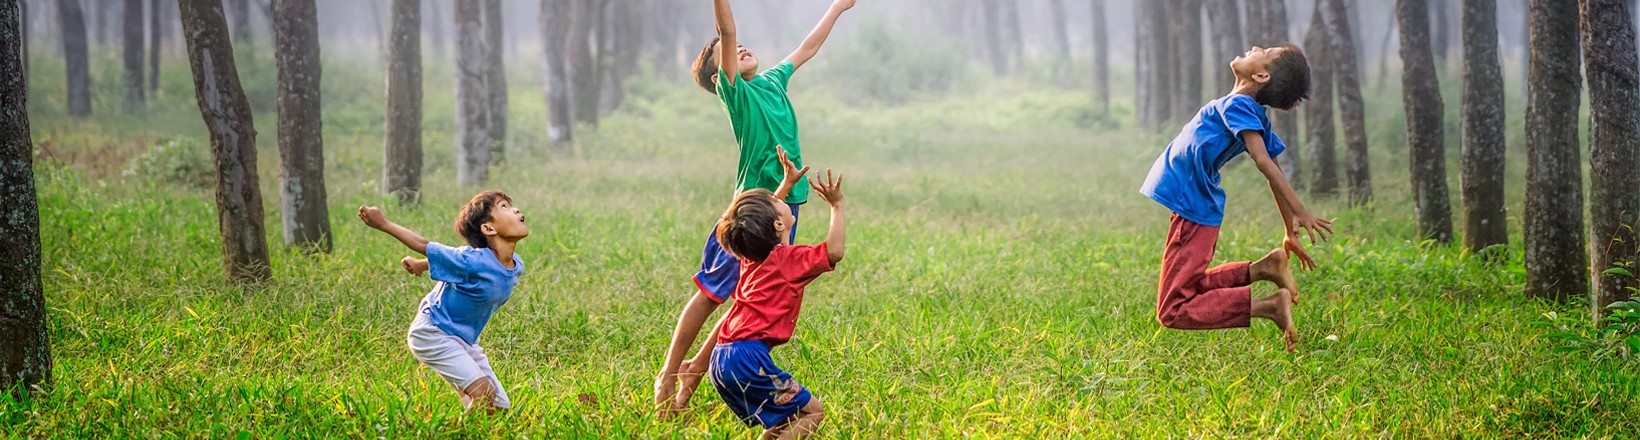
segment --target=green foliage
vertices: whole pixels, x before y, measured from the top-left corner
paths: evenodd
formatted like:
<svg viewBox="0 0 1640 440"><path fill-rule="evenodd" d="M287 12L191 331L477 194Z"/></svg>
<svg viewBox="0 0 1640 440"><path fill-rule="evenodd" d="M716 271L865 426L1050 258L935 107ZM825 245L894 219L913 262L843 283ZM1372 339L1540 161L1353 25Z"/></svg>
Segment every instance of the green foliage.
<svg viewBox="0 0 1640 440"><path fill-rule="evenodd" d="M209 147L195 138L186 136L179 136L170 140L157 143L144 152L132 159L122 173L125 178L147 179L152 181L195 188L210 188L214 185L215 169Z"/></svg>
<svg viewBox="0 0 1640 440"><path fill-rule="evenodd" d="M1593 360L1618 359L1638 359L1640 354L1640 301L1617 301L1604 308L1605 315L1590 327L1586 316L1563 317L1559 313L1551 311L1544 314L1544 319L1533 324L1550 330L1549 337L1562 341L1563 346L1555 348L1555 352L1577 353L1586 354ZM1615 267L1607 270L1608 274L1629 274L1625 268ZM1630 287L1631 291L1639 289Z"/></svg>
<svg viewBox="0 0 1640 440"><path fill-rule="evenodd" d="M847 102L858 104L902 104L918 98L947 93L963 81L969 68L963 47L950 41L915 41L905 33L895 33L884 20L867 20L847 40L839 42L816 59L816 63L824 62L826 67L820 75Z"/></svg>

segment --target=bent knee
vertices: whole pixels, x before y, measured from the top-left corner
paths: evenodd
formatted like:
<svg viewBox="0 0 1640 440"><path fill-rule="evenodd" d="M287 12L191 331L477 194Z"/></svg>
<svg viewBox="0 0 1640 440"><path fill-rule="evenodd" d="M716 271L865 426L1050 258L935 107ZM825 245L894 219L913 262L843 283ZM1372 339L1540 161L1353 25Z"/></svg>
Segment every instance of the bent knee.
<svg viewBox="0 0 1640 440"><path fill-rule="evenodd" d="M488 404L493 404L496 399L498 390L494 382L487 377L482 377L467 386L463 391L464 394L475 400L483 401Z"/></svg>
<svg viewBox="0 0 1640 440"><path fill-rule="evenodd" d="M1174 329L1183 329L1180 314L1176 312L1161 310L1159 310L1156 316L1158 323L1167 328Z"/></svg>

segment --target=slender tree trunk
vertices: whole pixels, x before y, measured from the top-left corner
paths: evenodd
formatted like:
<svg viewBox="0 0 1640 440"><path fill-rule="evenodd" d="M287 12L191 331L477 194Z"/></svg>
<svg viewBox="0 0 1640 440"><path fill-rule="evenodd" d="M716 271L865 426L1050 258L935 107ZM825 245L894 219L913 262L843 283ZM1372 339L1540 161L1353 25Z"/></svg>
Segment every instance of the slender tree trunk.
<svg viewBox="0 0 1640 440"><path fill-rule="evenodd" d="M1092 0L1091 8L1092 14L1091 28L1093 52L1092 61L1092 73L1094 97L1096 104L1102 112L1108 112L1110 104L1109 79L1109 32L1106 17L1105 0Z"/></svg>
<svg viewBox="0 0 1640 440"><path fill-rule="evenodd" d="M30 29L30 18L29 11L26 0L18 0L18 20L20 24L19 40L21 41L19 57L20 61L20 69L26 82L29 75L29 51Z"/></svg>
<svg viewBox="0 0 1640 440"><path fill-rule="evenodd" d="M1591 302L1596 320L1605 315L1605 307L1613 302L1627 300L1633 294L1628 290L1637 286L1634 273L1640 270L1636 263L1640 248L1635 231L1640 215L1640 83L1637 79L1640 62L1637 58L1633 25L1626 0L1580 0L1583 53L1590 98L1589 136L1590 140L1590 248L1592 252L1591 267L1595 274ZM1629 275L1607 270L1622 267Z"/></svg>
<svg viewBox="0 0 1640 440"><path fill-rule="evenodd" d="M273 0L272 8L278 83L277 93L278 141L281 162L280 193L285 245L307 251L330 252L332 243L326 200L320 90L322 72L315 0Z"/></svg>
<svg viewBox="0 0 1640 440"><path fill-rule="evenodd" d="M1170 38L1173 39L1171 57L1175 72L1171 95L1173 112L1167 116L1176 123L1182 123L1193 117L1194 113L1202 104L1203 62L1203 51L1201 45L1203 30L1201 16L1202 0L1171 0Z"/></svg>
<svg viewBox="0 0 1640 440"><path fill-rule="evenodd" d="M1462 98L1462 150L1461 183L1465 222L1464 246L1475 252L1496 245L1508 245L1507 221L1504 202L1505 148L1504 88L1498 53L1498 34L1496 20L1496 0L1462 0L1463 81Z"/></svg>
<svg viewBox="0 0 1640 440"><path fill-rule="evenodd" d="M1137 6L1138 22L1142 24L1136 29L1138 51L1137 70L1137 89L1138 121L1141 126L1155 128L1165 124L1171 113L1171 100L1169 91L1173 83L1172 69L1169 56L1171 52L1168 34L1168 6L1160 0L1140 2Z"/></svg>
<svg viewBox="0 0 1640 440"><path fill-rule="evenodd" d="M572 92L571 101L575 108L576 122L596 125L600 85L596 60L591 47L591 37L598 12L602 7L603 0L572 0L575 9L567 42L570 62Z"/></svg>
<svg viewBox="0 0 1640 440"><path fill-rule="evenodd" d="M984 20L985 42L994 73L999 76L1006 76L1009 71L1009 58L1005 51L1002 40L1004 34L1002 30L1000 2L1006 0L981 0L984 9L982 16Z"/></svg>
<svg viewBox="0 0 1640 440"><path fill-rule="evenodd" d="M106 46L107 39L103 9L104 5L99 4L97 0L83 0L84 4L81 6L89 15L89 29L91 42L99 46Z"/></svg>
<svg viewBox="0 0 1640 440"><path fill-rule="evenodd" d="M1069 76L1065 74L1070 64L1070 45L1066 20L1068 19L1065 11L1064 0L1049 0L1050 14L1049 18L1054 41L1055 57L1053 61L1053 71L1061 86L1066 86Z"/></svg>
<svg viewBox="0 0 1640 440"><path fill-rule="evenodd" d="M144 20L142 0L124 0L123 27L122 45L123 49L125 96L125 109L130 112L139 112L146 107L144 72Z"/></svg>
<svg viewBox="0 0 1640 440"><path fill-rule="evenodd" d="M1311 89L1309 101L1304 103L1305 123L1307 130L1307 142L1304 156L1310 159L1311 168L1309 189L1313 194L1326 197L1336 195L1338 187L1334 109L1333 63L1330 56L1330 41L1323 14L1324 8L1313 8L1311 22L1303 45L1308 48L1307 57L1311 67Z"/></svg>
<svg viewBox="0 0 1640 440"><path fill-rule="evenodd" d="M421 22L421 0L392 0L391 36L388 48L389 68L386 80L387 113L385 131L383 193L397 196L401 204L419 202L423 153L421 128L422 116L422 64L420 30Z"/></svg>
<svg viewBox="0 0 1640 440"><path fill-rule="evenodd" d="M1440 243L1449 243L1452 238L1449 199L1446 185L1444 128L1443 124L1444 106L1441 96L1429 35L1428 5L1425 0L1398 0L1396 6L1400 32L1400 52L1403 74L1403 101L1405 109L1410 166L1419 239L1433 239Z"/></svg>
<svg viewBox="0 0 1640 440"><path fill-rule="evenodd" d="M570 75L570 58L568 52L569 33L574 9L572 4L573 0L542 0L540 8L543 38L545 70L545 90L549 124L548 133L555 150L561 153L568 152L570 144L573 140L574 119Z"/></svg>
<svg viewBox="0 0 1640 440"><path fill-rule="evenodd" d="M445 23L442 12L442 4L445 0L425 0L429 15L427 25L429 32L429 47L431 47L435 58L442 58L445 54L448 41L444 33L444 25Z"/></svg>
<svg viewBox="0 0 1640 440"><path fill-rule="evenodd" d="M89 90L90 84L85 16L82 11L79 0L58 0L58 10L61 23L63 54L65 60L66 96L68 114L75 118L88 118L92 113Z"/></svg>
<svg viewBox="0 0 1640 440"><path fill-rule="evenodd" d="M1589 294L1589 269L1586 248L1578 121L1582 85L1581 66L1579 58L1579 20L1577 11L1566 6L1565 0L1531 0L1529 7L1529 71L1525 137L1528 160L1526 195L1523 221L1524 263L1527 274L1525 292L1530 297L1560 301Z"/></svg>
<svg viewBox="0 0 1640 440"><path fill-rule="evenodd" d="M180 0L179 5L195 84L197 103L210 134L216 169L216 199L226 269L230 279L239 282L255 282L271 278L265 235L262 199L259 188L256 164L255 132L250 105L241 88L225 20L219 0Z"/></svg>
<svg viewBox="0 0 1640 440"><path fill-rule="evenodd" d="M1333 61L1338 101L1346 149L1345 158L1346 178L1349 189L1350 203L1357 205L1368 203L1372 197L1368 152L1368 142L1364 121L1364 106L1361 94L1355 44L1351 39L1352 33L1348 25L1343 0L1324 0L1327 9L1325 16L1330 32L1329 37L1332 51L1329 58Z"/></svg>
<svg viewBox="0 0 1640 440"><path fill-rule="evenodd" d="M231 15L232 23L231 29L233 33L233 43L248 47L253 45L251 27L249 18L251 11L249 0L226 0L232 11Z"/></svg>
<svg viewBox="0 0 1640 440"><path fill-rule="evenodd" d="M168 9L168 5L174 5L174 2L163 0L149 0L149 13L148 80L148 89L151 94L156 94L159 89L160 64L167 21L162 18L170 16L165 13Z"/></svg>
<svg viewBox="0 0 1640 440"><path fill-rule="evenodd" d="M1442 69L1446 66L1452 44L1450 34L1449 0L1429 0L1429 6L1433 32L1431 37L1435 63Z"/></svg>
<svg viewBox="0 0 1640 440"><path fill-rule="evenodd" d="M1216 43L1214 52L1209 58L1216 60L1244 52L1247 48L1242 39L1242 27L1240 21L1240 0L1206 0L1209 17L1212 25L1213 39ZM1210 64L1205 68L1215 80L1211 82L1216 88L1211 94L1228 93L1234 88L1235 76L1222 64Z"/></svg>
<svg viewBox="0 0 1640 440"><path fill-rule="evenodd" d="M1380 91L1384 85L1388 83L1388 62L1390 58L1388 55L1388 51L1390 43L1397 32L1397 18L1394 14L1390 14L1389 21L1385 28L1384 33L1381 39L1379 53L1380 53L1378 71L1377 87Z"/></svg>
<svg viewBox="0 0 1640 440"><path fill-rule="evenodd" d="M34 154L27 111L27 88L24 76L21 37L23 16L15 0L0 0L0 62L0 108L7 109L0 112L0 220L0 261L7 262L0 265L0 318L0 372L0 389L22 391L50 385L52 370L45 303L41 278L42 263L40 226L33 167Z"/></svg>
<svg viewBox="0 0 1640 440"><path fill-rule="evenodd" d="M489 133L491 145L491 163L499 163L505 159L505 143L509 118L506 74L503 57L504 32L502 18L502 4L500 0L484 0L484 24L487 50L486 65L487 75L486 82L488 99Z"/></svg>
<svg viewBox="0 0 1640 440"><path fill-rule="evenodd" d="M483 24L483 7L456 7L454 11L458 52L456 52L456 105L457 183L461 186L472 186L486 181L491 152L488 119L489 100L486 86L487 72L484 66L488 60Z"/></svg>

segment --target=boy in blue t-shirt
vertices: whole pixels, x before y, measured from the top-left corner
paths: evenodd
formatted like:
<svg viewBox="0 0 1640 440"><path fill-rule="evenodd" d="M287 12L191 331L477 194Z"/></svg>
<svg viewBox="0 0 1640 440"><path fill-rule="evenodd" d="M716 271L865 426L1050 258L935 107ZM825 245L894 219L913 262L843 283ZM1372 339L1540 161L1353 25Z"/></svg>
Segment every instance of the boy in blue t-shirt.
<svg viewBox="0 0 1640 440"><path fill-rule="evenodd" d="M486 190L472 198L462 209L455 222L455 228L469 245L456 248L430 241L414 231L388 221L377 207L361 206L357 216L369 226L388 233L413 250L426 255L426 259L404 258L400 264L414 276L427 271L437 283L423 299L408 331L407 342L414 357L438 373L455 388L465 409L471 410L476 403L489 413L510 408L510 402L478 342L479 335L495 311L507 301L524 267L522 259L514 252L519 241L529 235L524 216L503 192Z"/></svg>
<svg viewBox="0 0 1640 440"><path fill-rule="evenodd" d="M1285 144L1273 133L1264 105L1288 111L1309 95L1309 67L1302 51L1291 44L1273 48L1254 47L1229 64L1237 79L1234 91L1203 106L1155 162L1140 192L1173 211L1161 269L1156 317L1163 326L1178 329L1212 329L1248 327L1252 316L1271 320L1282 330L1287 351L1293 351L1298 337L1291 318L1291 305L1298 301L1298 289L1288 265L1289 254L1295 255L1304 269L1314 269L1315 263L1304 249L1297 232L1305 230L1313 243L1318 236L1324 242L1332 232L1329 221L1315 217L1301 203L1273 159L1285 150ZM1284 244L1256 262L1233 262L1209 269L1214 254L1227 196L1219 185L1221 167L1234 157L1245 152L1267 180L1285 228ZM1279 288L1273 295L1252 299L1250 283L1270 280Z"/></svg>

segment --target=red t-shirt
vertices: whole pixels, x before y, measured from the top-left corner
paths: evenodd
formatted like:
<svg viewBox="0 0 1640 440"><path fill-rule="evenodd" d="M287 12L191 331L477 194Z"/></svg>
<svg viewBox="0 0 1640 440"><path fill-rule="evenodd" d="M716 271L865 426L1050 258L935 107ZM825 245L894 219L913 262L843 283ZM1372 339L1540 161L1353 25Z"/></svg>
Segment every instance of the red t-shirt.
<svg viewBox="0 0 1640 440"><path fill-rule="evenodd" d="M805 286L821 274L835 269L827 255L827 246L823 243L815 246L776 246L764 261L758 262L743 259L739 282L733 294L734 299L720 332L718 342L723 343L759 339L772 347L787 342L792 336L801 305Z"/></svg>

